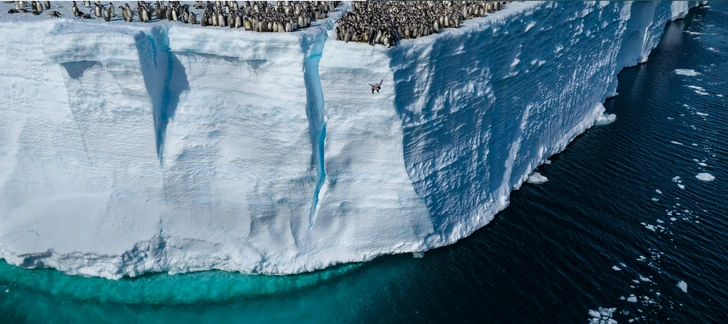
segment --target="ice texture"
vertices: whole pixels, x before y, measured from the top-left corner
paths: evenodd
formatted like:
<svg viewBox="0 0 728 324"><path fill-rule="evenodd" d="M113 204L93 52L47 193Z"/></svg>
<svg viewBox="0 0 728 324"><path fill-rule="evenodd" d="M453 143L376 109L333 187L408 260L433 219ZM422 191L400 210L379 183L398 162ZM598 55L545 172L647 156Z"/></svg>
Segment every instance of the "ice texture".
<svg viewBox="0 0 728 324"><path fill-rule="evenodd" d="M548 181L548 178L542 175L538 172L535 172L529 176L527 180L528 183L535 184L540 184L544 183Z"/></svg>
<svg viewBox="0 0 728 324"><path fill-rule="evenodd" d="M712 181L716 178L714 176L708 173L700 173L696 175L696 178L702 181Z"/></svg>
<svg viewBox="0 0 728 324"><path fill-rule="evenodd" d="M700 74L701 73L697 72L693 69L676 69L674 72L679 75L688 76L696 76Z"/></svg>
<svg viewBox="0 0 728 324"><path fill-rule="evenodd" d="M616 94L618 71L646 60L669 20L683 17L695 2L516 2L489 16L465 21L462 27L428 37L401 41L395 48L332 41L334 21L348 5L310 28L292 33L259 33L167 23L123 23L16 15L0 18L0 59L3 63L0 91L0 258L27 268L52 267L69 274L117 278L155 271L174 273L212 269L249 273L286 274L310 271L345 262L365 261L387 253L417 253L455 242L491 222L495 214L508 205L510 191L519 188L535 168L560 151L604 114L603 100ZM384 79L380 93L371 94L368 84Z"/></svg>

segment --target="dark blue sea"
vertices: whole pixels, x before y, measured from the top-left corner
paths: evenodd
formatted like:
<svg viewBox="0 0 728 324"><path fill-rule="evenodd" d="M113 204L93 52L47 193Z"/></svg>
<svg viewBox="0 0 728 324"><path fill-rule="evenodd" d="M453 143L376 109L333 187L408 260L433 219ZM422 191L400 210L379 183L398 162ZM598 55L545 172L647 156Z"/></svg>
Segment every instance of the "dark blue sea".
<svg viewBox="0 0 728 324"><path fill-rule="evenodd" d="M65 276L53 270L25 270L0 262L0 323L446 323L726 323L728 311L728 87L728 2L715 2L705 7L692 9L686 18L668 24L660 43L644 64L621 71L617 96L605 102L607 112L618 115L615 123L590 129L538 171L550 180L542 185L527 184L511 195L511 204L486 227L454 245L428 252L420 260L408 255L382 257L370 263L348 265L315 273L282 277L252 276L214 271L171 276L162 273L117 281Z"/></svg>

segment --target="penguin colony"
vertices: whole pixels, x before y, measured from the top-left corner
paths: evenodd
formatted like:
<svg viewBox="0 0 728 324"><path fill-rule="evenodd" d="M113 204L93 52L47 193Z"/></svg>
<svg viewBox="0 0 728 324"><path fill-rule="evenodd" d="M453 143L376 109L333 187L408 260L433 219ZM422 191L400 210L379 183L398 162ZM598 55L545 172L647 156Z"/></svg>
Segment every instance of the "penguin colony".
<svg viewBox="0 0 728 324"><path fill-rule="evenodd" d="M34 15L39 15L43 12L44 8L47 10L51 9L51 2L49 1L15 1L15 8L10 9L8 12L9 14L20 13L25 13L30 12ZM48 15L52 17L60 17L60 13L57 11L51 11ZM26 9L28 4L30 4L30 10ZM5 3L13 3L13 1L5 1Z"/></svg>
<svg viewBox="0 0 728 324"><path fill-rule="evenodd" d="M414 1L410 2L400 1L381 1L369 2L353 2L351 11L345 12L338 21L335 29L336 39L342 41L365 42L373 46L380 44L391 48L401 39L412 39L437 33L444 28L458 28L463 20L478 17L500 10L508 1Z"/></svg>
<svg viewBox="0 0 728 324"><path fill-rule="evenodd" d="M154 19L160 20L177 21L187 24L199 24L203 26L214 26L234 28L244 28L251 31L264 32L290 32L311 26L311 22L320 19L325 19L328 13L333 11L342 1L316 1L310 2L288 1L279 1L274 5L266 1L243 1L241 5L236 1L195 1L193 9L204 10L199 18L190 9L190 5L183 5L178 1L168 1L166 5L161 1L156 1L154 6L144 1L137 1L136 9L132 9L127 2L124 6L119 6L122 18L125 22L133 22L136 16L139 22L148 22ZM72 13L74 17L89 19L95 17L109 21L116 16L113 3L109 3L107 7L99 1L94 1L93 7L90 1L82 1L83 5L87 8L92 8L90 13L83 12L73 0ZM27 12L27 1L15 1L15 8L10 10L9 14ZM33 14L37 15L43 12L43 8L40 1L32 1L31 6ZM54 17L61 17L60 12L54 11L48 15ZM50 1L44 1L46 9L50 9Z"/></svg>

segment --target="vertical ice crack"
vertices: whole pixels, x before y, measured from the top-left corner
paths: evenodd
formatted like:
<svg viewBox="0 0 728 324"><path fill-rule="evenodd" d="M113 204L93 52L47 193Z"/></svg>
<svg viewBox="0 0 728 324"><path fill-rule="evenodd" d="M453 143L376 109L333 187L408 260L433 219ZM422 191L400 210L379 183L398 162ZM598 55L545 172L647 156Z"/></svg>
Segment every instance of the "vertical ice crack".
<svg viewBox="0 0 728 324"><path fill-rule="evenodd" d="M320 197L325 190L326 186L325 156L324 152L326 137L326 122L323 93L319 73L319 64L327 36L325 32L321 32L309 37L302 37L301 41L301 45L304 56L304 80L306 88L307 100L306 111L309 123L309 130L312 146L312 165L315 164L317 172L317 180L312 199L309 220L309 227L313 226L318 208L320 203Z"/></svg>
<svg viewBox="0 0 728 324"><path fill-rule="evenodd" d="M153 27L149 34L140 33L136 38L136 42L140 60L142 72L146 88L151 99L156 141L156 149L161 165L163 160L164 139L169 120L173 117L178 104L180 94L190 88L184 68L179 61L171 51L169 45L168 30L158 27Z"/></svg>

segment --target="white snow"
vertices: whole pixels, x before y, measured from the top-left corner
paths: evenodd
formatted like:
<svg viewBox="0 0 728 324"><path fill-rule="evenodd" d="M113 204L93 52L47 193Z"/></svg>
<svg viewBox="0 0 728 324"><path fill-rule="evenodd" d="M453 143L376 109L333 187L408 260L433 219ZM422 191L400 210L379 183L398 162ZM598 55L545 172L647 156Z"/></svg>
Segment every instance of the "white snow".
<svg viewBox="0 0 728 324"><path fill-rule="evenodd" d="M677 285L684 293L687 293L688 285L683 281L679 281Z"/></svg>
<svg viewBox="0 0 728 324"><path fill-rule="evenodd" d="M708 173L700 173L696 175L696 178L702 181L712 181L716 178L714 176Z"/></svg>
<svg viewBox="0 0 728 324"><path fill-rule="evenodd" d="M414 40L404 40L392 49L331 40L337 12L311 28L293 33L259 33L158 22L148 24L25 15L0 15L0 59L8 68L0 70L0 256L10 263L30 267L53 267L69 274L117 278L155 271L175 273L214 269L249 273L286 274L310 271L345 262L366 261L387 253L417 253L455 242L489 223L497 212L508 206L510 191L519 188L540 163L560 151L604 115L603 101L616 93L618 71L645 61L658 42L666 22L687 13L687 2L515 2L486 17L465 21L462 28ZM380 93L371 94L367 83L385 79ZM536 61L535 65L510 63Z"/></svg>
<svg viewBox="0 0 728 324"><path fill-rule="evenodd" d="M679 75L690 76L696 76L701 74L692 69L677 69L676 68L675 73Z"/></svg>
<svg viewBox="0 0 728 324"><path fill-rule="evenodd" d="M548 181L548 178L544 176L537 172L532 173L526 181L532 184L540 184L544 183Z"/></svg>

